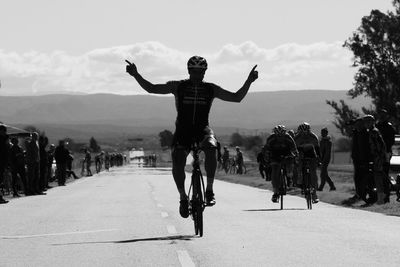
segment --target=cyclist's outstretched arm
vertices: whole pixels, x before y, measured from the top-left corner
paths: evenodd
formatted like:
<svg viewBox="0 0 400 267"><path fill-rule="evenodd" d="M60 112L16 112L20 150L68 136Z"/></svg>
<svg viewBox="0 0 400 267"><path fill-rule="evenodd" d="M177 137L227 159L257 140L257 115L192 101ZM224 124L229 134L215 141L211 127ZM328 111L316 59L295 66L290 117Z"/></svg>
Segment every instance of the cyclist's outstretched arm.
<svg viewBox="0 0 400 267"><path fill-rule="evenodd" d="M128 64L126 67L126 72L127 72L136 79L136 80L143 89L149 93L158 94L165 94L174 93L175 88L175 84L173 83L159 84L153 84L147 80L145 79L138 73L137 68L135 64L130 62L127 60L124 61Z"/></svg>
<svg viewBox="0 0 400 267"><path fill-rule="evenodd" d="M258 78L258 71L255 70L257 66L256 64L252 69L247 79L243 85L237 92L233 93L222 88L217 86L216 87L214 91L214 95L215 97L225 101L234 102L241 102L241 101L246 95L249 89L251 84Z"/></svg>

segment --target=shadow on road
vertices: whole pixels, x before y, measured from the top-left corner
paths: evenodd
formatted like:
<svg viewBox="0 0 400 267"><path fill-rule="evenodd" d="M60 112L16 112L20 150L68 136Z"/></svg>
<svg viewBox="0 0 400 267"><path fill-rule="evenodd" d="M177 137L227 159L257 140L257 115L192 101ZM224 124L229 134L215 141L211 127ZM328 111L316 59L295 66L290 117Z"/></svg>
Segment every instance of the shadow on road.
<svg viewBox="0 0 400 267"><path fill-rule="evenodd" d="M116 244L133 243L137 242L154 241L174 241L179 240L186 241L190 241L195 238L199 237L195 235L176 235L174 236L157 237L143 238L131 239L127 240L109 241L101 241L81 242L68 243L60 244L52 244L52 246L57 246L74 245L95 244L108 244L106 243L112 244L112 243Z"/></svg>
<svg viewBox="0 0 400 267"><path fill-rule="evenodd" d="M305 208L285 208L282 210L278 208L276 209L254 209L242 210L245 211L256 212L273 211L281 211L298 210L308 210Z"/></svg>

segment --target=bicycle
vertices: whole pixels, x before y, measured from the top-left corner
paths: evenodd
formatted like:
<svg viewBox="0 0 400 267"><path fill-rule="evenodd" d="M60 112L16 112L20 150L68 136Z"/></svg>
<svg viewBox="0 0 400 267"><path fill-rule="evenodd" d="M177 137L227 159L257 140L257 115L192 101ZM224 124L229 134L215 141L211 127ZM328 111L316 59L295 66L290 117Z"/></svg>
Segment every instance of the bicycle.
<svg viewBox="0 0 400 267"><path fill-rule="evenodd" d="M285 156L287 157L282 157L279 164L280 164L280 169L279 173L280 179L279 178L280 184L279 191L278 193L280 197L280 209L283 210L283 196L286 195L287 191L287 181L286 164L286 160L290 158L290 157Z"/></svg>
<svg viewBox="0 0 400 267"><path fill-rule="evenodd" d="M314 159L312 158L305 157L303 158L302 159L302 168L304 189L304 193L307 205L307 209L312 209L312 195L314 191L314 189L311 184L311 173L310 169L311 161Z"/></svg>
<svg viewBox="0 0 400 267"><path fill-rule="evenodd" d="M194 223L195 234L201 237L203 236L203 213L206 206L205 198L204 193L205 193L204 180L201 172L199 155L201 151L197 143L192 145L191 150L193 154L193 161L192 165L193 169L192 168L191 184L189 188L188 198L189 206L189 213L193 219Z"/></svg>

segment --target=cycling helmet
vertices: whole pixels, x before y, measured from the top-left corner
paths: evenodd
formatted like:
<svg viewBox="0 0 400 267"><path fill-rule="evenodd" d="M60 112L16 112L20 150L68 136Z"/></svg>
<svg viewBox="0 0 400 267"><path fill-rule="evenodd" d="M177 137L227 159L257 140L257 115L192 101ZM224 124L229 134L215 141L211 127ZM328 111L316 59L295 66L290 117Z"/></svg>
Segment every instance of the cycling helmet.
<svg viewBox="0 0 400 267"><path fill-rule="evenodd" d="M309 132L310 130L310 124L306 122L304 122L298 126L298 132Z"/></svg>
<svg viewBox="0 0 400 267"><path fill-rule="evenodd" d="M206 59L202 58L204 57L197 56L193 56L188 60L187 65L188 69L201 69L206 70L208 66L207 63Z"/></svg>
<svg viewBox="0 0 400 267"><path fill-rule="evenodd" d="M273 132L273 133L278 135L282 135L286 133L286 129L284 125L278 125L274 127Z"/></svg>

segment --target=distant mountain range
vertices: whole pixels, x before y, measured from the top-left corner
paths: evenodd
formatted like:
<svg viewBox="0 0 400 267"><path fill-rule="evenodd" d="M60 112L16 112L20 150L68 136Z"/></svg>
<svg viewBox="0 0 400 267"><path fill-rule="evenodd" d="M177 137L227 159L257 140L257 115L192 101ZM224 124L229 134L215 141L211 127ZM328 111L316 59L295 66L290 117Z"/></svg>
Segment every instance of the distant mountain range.
<svg viewBox="0 0 400 267"><path fill-rule="evenodd" d="M155 134L164 129L173 130L176 115L174 98L172 96L136 95L91 94L87 95L65 95L22 96L15 97L9 96L0 97L0 120L7 124L20 126L33 125L46 131L49 135L53 134L59 136L65 135L74 138L93 136L100 138L106 138L110 136L133 136L143 134ZM350 101L345 91L308 90L300 91L285 91L249 93L241 103L231 103L215 100L211 111L210 120L211 126L219 134L229 134L235 131L245 132L270 131L275 124L284 124L292 128L305 120L317 127L328 126L331 130L335 130L331 122L334 118L332 108L326 104L326 100L335 100L344 99L356 109L370 105L370 99L360 97Z"/></svg>

